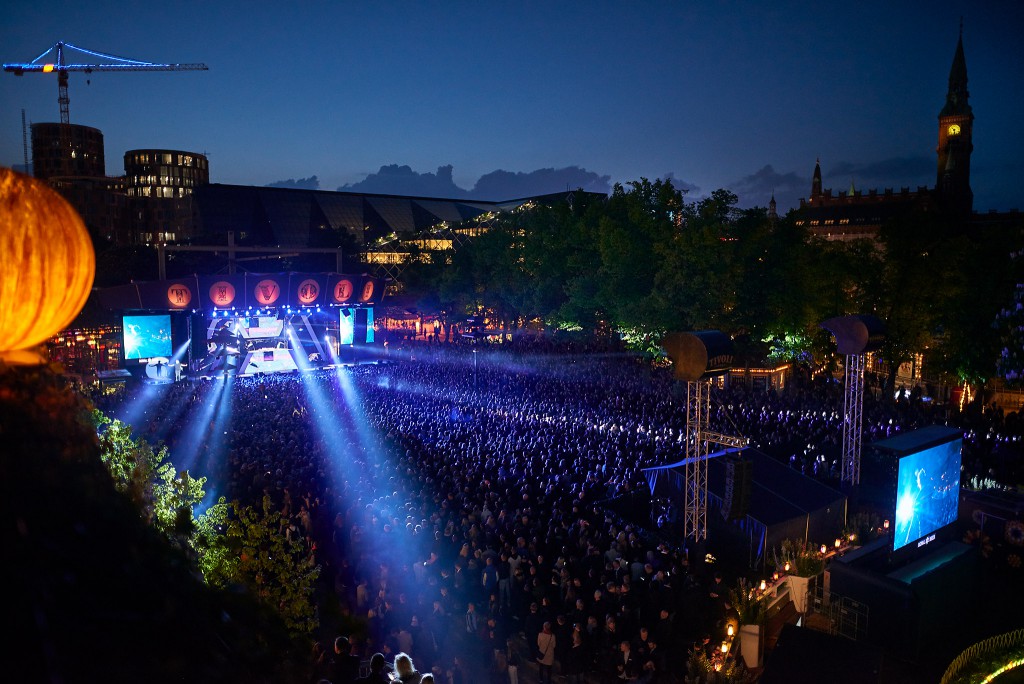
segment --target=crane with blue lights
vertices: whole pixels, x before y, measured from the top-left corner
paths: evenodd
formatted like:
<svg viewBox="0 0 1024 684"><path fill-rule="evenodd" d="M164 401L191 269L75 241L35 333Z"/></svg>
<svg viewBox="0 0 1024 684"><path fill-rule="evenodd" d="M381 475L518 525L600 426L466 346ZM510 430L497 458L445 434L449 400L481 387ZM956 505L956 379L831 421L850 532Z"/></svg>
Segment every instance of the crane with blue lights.
<svg viewBox="0 0 1024 684"><path fill-rule="evenodd" d="M204 63L155 63L131 59L86 49L64 42L58 42L29 63L3 63L4 71L20 76L26 73L56 73L58 78L58 98L61 120L61 145L64 150L70 147L70 129L68 83L68 74L73 71L89 74L94 72L163 71L209 70ZM65 55L69 49L89 56L85 59L98 58L99 61L84 61L80 63L69 63Z"/></svg>

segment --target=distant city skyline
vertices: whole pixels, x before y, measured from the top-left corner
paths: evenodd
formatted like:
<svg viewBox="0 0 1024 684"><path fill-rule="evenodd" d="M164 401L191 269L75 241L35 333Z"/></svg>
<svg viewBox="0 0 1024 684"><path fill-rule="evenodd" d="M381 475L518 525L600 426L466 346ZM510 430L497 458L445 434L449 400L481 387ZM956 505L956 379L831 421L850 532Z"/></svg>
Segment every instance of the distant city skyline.
<svg viewBox="0 0 1024 684"><path fill-rule="evenodd" d="M114 2L19 4L0 16L0 61L25 63L59 40L134 59L161 62L205 62L209 72L71 74L70 121L104 131L108 175L121 175L124 151L140 148L182 149L209 155L211 182L477 198L496 200L575 188L606 192L615 182L669 177L695 200L723 186L739 194L741 206L766 205L773 191L782 211L808 196L815 161L820 158L825 186L839 190L935 186L937 124L962 17L971 104L976 117L971 170L976 210L1024 208L1024 138L1019 121L1024 102L1024 6L1012 1L967 6L942 0L922 8L876 2L826 7L780 1L764 9L758 3L558 4L395 3L265 6L234 2L128 6ZM59 121L56 78L50 74L0 75L0 165L22 164L21 109L32 123Z"/></svg>

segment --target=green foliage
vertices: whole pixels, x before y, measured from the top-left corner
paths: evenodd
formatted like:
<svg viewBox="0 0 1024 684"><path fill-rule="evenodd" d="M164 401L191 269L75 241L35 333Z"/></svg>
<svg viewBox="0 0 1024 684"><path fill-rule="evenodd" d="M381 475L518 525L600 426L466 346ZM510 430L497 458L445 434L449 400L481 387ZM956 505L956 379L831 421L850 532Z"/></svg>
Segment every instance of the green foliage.
<svg viewBox="0 0 1024 684"><path fill-rule="evenodd" d="M762 341L769 344L769 350L768 359L775 362L805 362L810 360L812 346L810 337L800 332L781 332L765 337Z"/></svg>
<svg viewBox="0 0 1024 684"><path fill-rule="evenodd" d="M197 564L206 582L212 586L220 588L226 588L232 585L238 575L239 555L229 542L226 533L232 508L222 496L216 503L195 519L195 530L191 541Z"/></svg>
<svg viewBox="0 0 1024 684"><path fill-rule="evenodd" d="M1008 306L999 311L992 326L999 336L1000 348L997 363L998 374L1011 386L1018 387L1024 384L1024 283L1018 283ZM1014 260L1020 259L1020 255L1014 254Z"/></svg>
<svg viewBox="0 0 1024 684"><path fill-rule="evenodd" d="M767 602L762 594L742 576L738 581L736 587L729 590L729 603L737 612L740 625L761 625L765 622L767 607Z"/></svg>
<svg viewBox="0 0 1024 684"><path fill-rule="evenodd" d="M300 681L290 674L309 649L298 650L277 616L243 593L218 591L198 580L188 555L144 519L130 497L117 490L108 466L102 462L91 404L67 387L66 379L47 367L7 367L0 361L0 489L11 516L10 533L5 537L11 599L4 608L12 625L45 625L45 630L18 630L11 656L4 664L9 681L45 681L57 673L73 673L77 681L127 681L139 678L166 681Z"/></svg>
<svg viewBox="0 0 1024 684"><path fill-rule="evenodd" d="M662 354L661 340L666 333L664 330L651 329L647 329L640 327L627 327L619 328L619 334L623 342L628 349L654 355Z"/></svg>
<svg viewBox="0 0 1024 684"><path fill-rule="evenodd" d="M205 495L203 488L207 478L193 479L187 471L175 472L165 446L155 450L145 439L133 437L131 426L118 420L111 420L95 409L92 414L99 438L101 460L110 472L117 490L127 495L141 513L145 521L179 544L187 543L194 529L193 508L200 503Z"/></svg>
<svg viewBox="0 0 1024 684"><path fill-rule="evenodd" d="M781 542L779 549L773 550L774 564L780 569L784 568L786 563L790 564L789 574L801 577L814 577L823 572L825 565L825 557L818 548L802 540L786 539Z"/></svg>
<svg viewBox="0 0 1024 684"><path fill-rule="evenodd" d="M923 208L900 216L881 227L878 241L831 242L813 238L794 216L770 220L764 208L738 209L736 195L723 189L692 203L668 181L643 179L615 186L608 200L531 206L492 218L488 230L434 263L414 263L407 269L410 292L429 293L430 302L448 313L487 314L512 326L530 319L577 325L590 332L605 326L619 332L633 348L648 349L659 331L717 329L731 336L771 342L774 358L805 361L834 352L834 340L818 326L826 318L852 314L872 314L885 321L888 335L879 356L890 365L890 384L900 364L925 351L927 367L973 382L993 377L1000 350L1010 356L1021 346L1012 326L992 322L1013 297L1013 269L1006 267L1006 255L1021 248L1019 231L978 228L969 234L938 211Z"/></svg>
<svg viewBox="0 0 1024 684"><path fill-rule="evenodd" d="M155 450L146 440L132 436L131 426L117 420L111 420L98 411L93 411L93 418L98 430L101 460L110 472L117 490L127 495L144 520L181 548L188 549L207 583L221 589L239 585L247 587L267 607L279 613L290 631L308 633L318 625L312 601L313 587L321 569L314 564L312 554L298 541L288 539L282 531L288 526L281 513L271 507L269 498L264 498L262 512L221 499L196 519L193 512L203 499L206 478L193 479L186 470L177 474L169 462L166 446Z"/></svg>
<svg viewBox="0 0 1024 684"><path fill-rule="evenodd" d="M298 540L289 538L280 531L286 527L287 519L273 507L270 497L264 496L261 508L244 507L235 502L230 505L231 515L222 517L224 511L219 509L210 522L227 526L224 547L214 550L218 558L233 553L235 558L214 564L210 579L213 586L229 586L237 583L245 586L264 604L279 612L290 631L298 633L311 633L318 625L313 598L314 586L320 572L320 566L315 564L313 554Z"/></svg>
<svg viewBox="0 0 1024 684"><path fill-rule="evenodd" d="M701 647L696 647L689 652L686 667L685 681L690 683L713 684L744 684L755 681L755 677L738 661L733 658L728 658L719 653L709 656Z"/></svg>

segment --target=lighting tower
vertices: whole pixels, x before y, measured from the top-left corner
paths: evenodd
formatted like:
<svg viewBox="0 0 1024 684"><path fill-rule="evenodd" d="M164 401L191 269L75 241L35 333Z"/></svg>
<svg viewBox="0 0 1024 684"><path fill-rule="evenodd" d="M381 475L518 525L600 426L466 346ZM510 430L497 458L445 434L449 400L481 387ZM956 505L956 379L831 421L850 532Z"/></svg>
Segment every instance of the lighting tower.
<svg viewBox="0 0 1024 684"><path fill-rule="evenodd" d="M208 70L207 65L200 63L154 63L125 58L81 48L65 42L58 42L29 63L7 63L3 65L4 70L19 76L29 73L56 73L58 78L58 98L61 120L61 149L66 153L71 146L68 86L68 73L74 71L88 74L95 72ZM99 61L76 63L67 63L65 53L69 49L106 61ZM46 61L47 56L53 55L52 61Z"/></svg>
<svg viewBox="0 0 1024 684"><path fill-rule="evenodd" d="M843 434L841 472L841 482L859 486L862 445L864 377L868 353L878 350L883 344L885 337L885 327L883 322L873 316L863 315L851 315L829 319L819 325L832 333L836 341L838 353L844 354L845 382Z"/></svg>
<svg viewBox="0 0 1024 684"><path fill-rule="evenodd" d="M731 368L734 355L732 341L720 331L708 330L691 333L671 333L662 340L662 346L673 362L674 378L687 382L686 423L684 473L685 480L684 501L684 538L692 538L697 543L707 538L707 492L708 470L707 461L711 444L742 448L748 443L748 439L713 432L709 429L710 391L713 378L727 372Z"/></svg>

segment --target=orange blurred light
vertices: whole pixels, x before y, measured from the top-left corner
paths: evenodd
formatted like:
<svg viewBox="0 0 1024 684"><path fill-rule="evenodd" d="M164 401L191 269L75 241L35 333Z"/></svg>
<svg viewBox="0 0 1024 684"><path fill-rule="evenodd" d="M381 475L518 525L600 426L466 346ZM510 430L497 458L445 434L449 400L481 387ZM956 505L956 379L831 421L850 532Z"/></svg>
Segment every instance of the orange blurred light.
<svg viewBox="0 0 1024 684"><path fill-rule="evenodd" d="M52 64L45 64L43 67L43 72L46 73L50 73L54 71L54 65Z"/></svg>
<svg viewBox="0 0 1024 684"><path fill-rule="evenodd" d="M5 331L0 343L0 355L10 360L17 358L19 363L42 363L41 356L29 350L62 330L81 310L91 290L95 269L95 260L91 240L80 217L67 201L41 181L0 167L0 254L9 259L0 275L0 329Z"/></svg>

